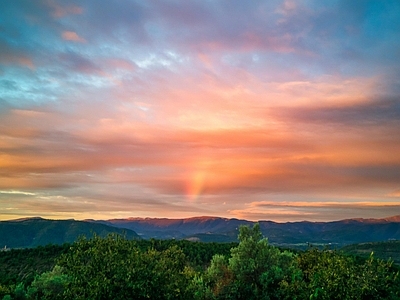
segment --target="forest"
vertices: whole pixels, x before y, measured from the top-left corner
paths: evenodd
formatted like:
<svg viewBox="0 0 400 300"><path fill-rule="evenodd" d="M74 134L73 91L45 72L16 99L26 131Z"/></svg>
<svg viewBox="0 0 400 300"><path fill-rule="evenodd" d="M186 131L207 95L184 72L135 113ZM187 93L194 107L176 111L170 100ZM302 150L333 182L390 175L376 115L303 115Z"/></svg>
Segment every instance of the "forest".
<svg viewBox="0 0 400 300"><path fill-rule="evenodd" d="M367 259L349 255L337 250L321 249L311 247L306 251L299 251L280 249L269 244L268 239L263 237L258 222L253 227L241 226L239 230L238 243L204 243L181 240L129 240L120 235L114 234L104 237L94 236L90 239L82 238L72 244L42 246L28 249L18 249L0 252L0 299L180 299L331 299L400 299L400 288L399 267L390 260L376 259L372 252Z"/></svg>

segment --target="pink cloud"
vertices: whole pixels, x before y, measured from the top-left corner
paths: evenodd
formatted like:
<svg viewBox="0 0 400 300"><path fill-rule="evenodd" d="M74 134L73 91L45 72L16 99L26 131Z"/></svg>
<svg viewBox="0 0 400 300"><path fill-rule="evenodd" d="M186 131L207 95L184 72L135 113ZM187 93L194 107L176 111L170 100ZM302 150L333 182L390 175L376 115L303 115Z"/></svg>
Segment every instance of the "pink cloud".
<svg viewBox="0 0 400 300"><path fill-rule="evenodd" d="M345 132L330 124L320 125L317 131L313 124L293 122L281 113L286 109L315 108L317 96L328 91L335 91L337 98L347 94L350 102L341 102L340 107L351 107L359 103L358 97L363 87L369 87L369 81L356 81L360 86L340 85L341 81L299 83L298 92L294 94L295 86L288 84L265 84L249 78L240 84L207 76L201 76L190 79L172 74L171 78L159 82L155 90L145 91L150 94L130 93L128 81L108 95L114 101L71 102L68 108L72 115L31 110L16 110L3 119L3 134L13 138L0 162L0 167L11 174L26 174L32 172L66 174L76 171L96 172L123 167L143 168L144 172L121 175L126 182L135 183L162 194L187 196L193 198L211 195L221 195L241 193L334 193L338 186L342 186L342 194L364 189L360 194L367 194L375 189L383 192L394 185L397 177L396 172L392 170L400 161L394 152L386 153L388 148L399 147L398 143L383 131L371 137L370 130L360 128L353 132L351 125ZM23 186L44 186L47 178L24 179L20 181ZM130 68L130 62L116 60L109 63L124 68ZM276 107L276 94L287 107ZM362 103L368 102L369 89L365 88ZM138 101L142 96L153 101ZM18 179L12 186L18 188ZM12 181L7 180L4 187ZM385 177L379 180L385 171ZM183 85L178 85L180 78Z"/></svg>
<svg viewBox="0 0 400 300"><path fill-rule="evenodd" d="M52 9L52 15L56 18L62 18L66 16L71 14L74 15L78 15L83 13L83 8L79 6L75 5L63 5L65 6L60 5L53 0L44 0L45 4Z"/></svg>
<svg viewBox="0 0 400 300"><path fill-rule="evenodd" d="M0 41L0 49L1 53L0 58L0 64L9 65L17 64L17 65L29 68L29 69L33 70L35 69L35 65L31 57L26 53L17 48L15 48L7 44Z"/></svg>
<svg viewBox="0 0 400 300"><path fill-rule="evenodd" d="M388 194L388 197L395 198L400 198L400 190L395 190L397 191L394 191Z"/></svg>
<svg viewBox="0 0 400 300"><path fill-rule="evenodd" d="M85 43L86 41L85 39L79 36L76 32L70 31L63 31L62 33L62 37L64 40L77 42L81 43Z"/></svg>

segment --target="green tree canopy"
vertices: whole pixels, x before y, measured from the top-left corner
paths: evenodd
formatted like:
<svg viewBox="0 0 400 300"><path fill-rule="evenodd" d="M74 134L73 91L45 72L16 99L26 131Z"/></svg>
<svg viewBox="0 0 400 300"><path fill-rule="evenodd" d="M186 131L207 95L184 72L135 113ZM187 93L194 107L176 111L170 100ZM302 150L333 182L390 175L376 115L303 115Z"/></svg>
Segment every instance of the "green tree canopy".
<svg viewBox="0 0 400 300"><path fill-rule="evenodd" d="M296 261L294 254L286 251L282 251L269 245L267 239L263 237L258 223L251 228L247 226L241 226L239 230L239 245L231 249L231 256L228 260L222 256L214 256L209 267L206 271L203 278L197 281L199 288L197 294L201 297L213 299L296 299L296 295L301 294L301 271L297 268Z"/></svg>
<svg viewBox="0 0 400 300"><path fill-rule="evenodd" d="M126 240L118 236L110 236L106 238L95 237L89 240L82 239L75 243L71 251L64 255L59 262L65 274L71 279L64 294L67 299L186 299L185 293L188 283L185 267L187 261L182 251L175 246L164 251L158 251L151 249L143 252L135 246L134 242Z"/></svg>
<svg viewBox="0 0 400 300"><path fill-rule="evenodd" d="M304 280L307 284L311 300L322 299L320 300L351 299L359 300L386 299L400 299L400 282L399 273L392 266L392 261L375 260L372 254L364 263L357 262L354 257L343 255L342 253L335 251L313 249L303 253L299 257L299 263L304 275Z"/></svg>

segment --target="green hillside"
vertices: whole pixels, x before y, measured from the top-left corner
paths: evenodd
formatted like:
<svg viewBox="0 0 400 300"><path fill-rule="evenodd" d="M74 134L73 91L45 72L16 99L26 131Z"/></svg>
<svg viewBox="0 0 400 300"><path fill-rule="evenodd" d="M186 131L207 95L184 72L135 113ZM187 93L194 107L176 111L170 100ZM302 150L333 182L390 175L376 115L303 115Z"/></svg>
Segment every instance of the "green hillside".
<svg viewBox="0 0 400 300"><path fill-rule="evenodd" d="M393 240L395 241L377 242L364 243L349 245L340 249L346 253L362 257L368 257L373 252L374 257L379 258L385 260L392 259L395 263L400 265L400 240Z"/></svg>
<svg viewBox="0 0 400 300"><path fill-rule="evenodd" d="M33 248L15 249L8 251L0 251L0 286L16 284L16 283L21 282L24 284L30 284L34 279L36 275L52 270L61 254L68 252L72 244L65 244L63 245L53 245L41 246Z"/></svg>
<svg viewBox="0 0 400 300"><path fill-rule="evenodd" d="M38 218L30 218L32 219L27 219L11 221L4 221L0 222L0 248L21 248L34 247L42 245L71 243L77 240L79 236L91 237L95 234L99 236L103 237L111 233L116 233L124 236L128 239L141 239L134 231L127 229L122 229L109 226L102 224L71 220L49 220Z"/></svg>

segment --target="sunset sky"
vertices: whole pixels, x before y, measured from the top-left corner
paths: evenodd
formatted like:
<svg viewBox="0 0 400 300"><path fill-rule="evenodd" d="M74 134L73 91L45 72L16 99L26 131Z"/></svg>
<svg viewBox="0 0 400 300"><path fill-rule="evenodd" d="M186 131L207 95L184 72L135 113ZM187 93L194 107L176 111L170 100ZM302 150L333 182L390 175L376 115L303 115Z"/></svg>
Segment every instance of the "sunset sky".
<svg viewBox="0 0 400 300"><path fill-rule="evenodd" d="M0 220L37 216L56 219L104 219L134 217L169 217L216 216L254 220L295 221L325 221L359 217L376 218L400 215L400 1L341 1L143 0L36 0L5 0L0 2Z"/></svg>

